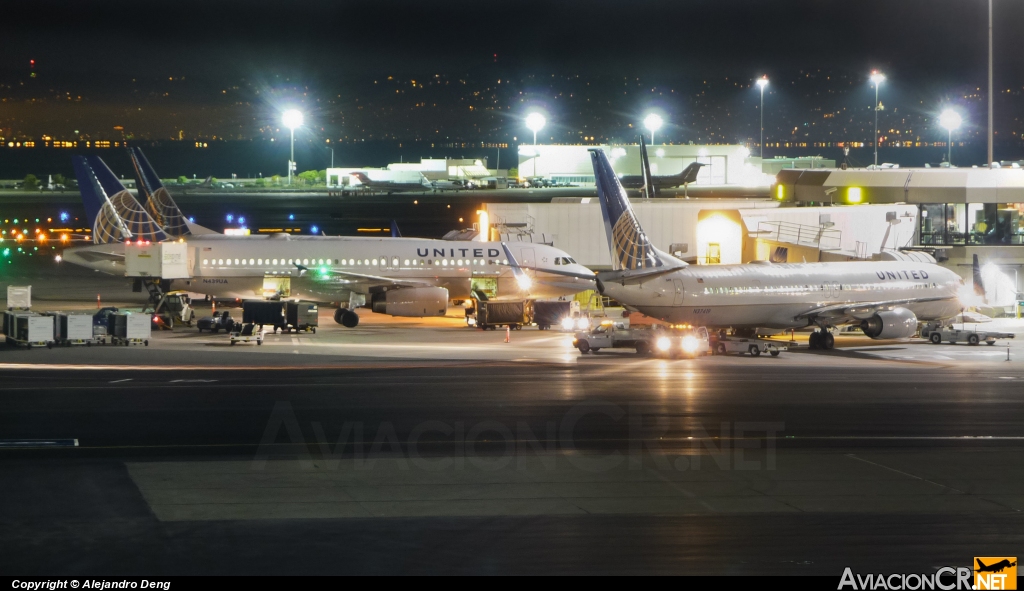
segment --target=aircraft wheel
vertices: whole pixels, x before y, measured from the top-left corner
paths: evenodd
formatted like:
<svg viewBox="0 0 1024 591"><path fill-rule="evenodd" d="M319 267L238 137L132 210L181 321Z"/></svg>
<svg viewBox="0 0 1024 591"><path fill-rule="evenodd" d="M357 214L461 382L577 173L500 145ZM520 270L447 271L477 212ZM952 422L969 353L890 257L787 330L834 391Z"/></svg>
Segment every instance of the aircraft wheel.
<svg viewBox="0 0 1024 591"><path fill-rule="evenodd" d="M811 333L809 337L808 342L809 349L818 349L820 344L820 333L816 331Z"/></svg>
<svg viewBox="0 0 1024 591"><path fill-rule="evenodd" d="M834 348L834 338L832 334L826 331L822 333L821 342L822 348L826 350L830 350Z"/></svg>
<svg viewBox="0 0 1024 591"><path fill-rule="evenodd" d="M970 334L967 340L968 344L974 346L979 344L979 339L978 335L974 334Z"/></svg>
<svg viewBox="0 0 1024 591"><path fill-rule="evenodd" d="M753 357L757 357L760 356L761 352L758 346L756 345L751 345L748 350L750 355Z"/></svg>
<svg viewBox="0 0 1024 591"><path fill-rule="evenodd" d="M777 350L773 350L769 352L772 357L778 357L780 354L781 353Z"/></svg>
<svg viewBox="0 0 1024 591"><path fill-rule="evenodd" d="M933 332L930 336L929 338L931 343L936 344L941 344L941 334L936 332Z"/></svg>

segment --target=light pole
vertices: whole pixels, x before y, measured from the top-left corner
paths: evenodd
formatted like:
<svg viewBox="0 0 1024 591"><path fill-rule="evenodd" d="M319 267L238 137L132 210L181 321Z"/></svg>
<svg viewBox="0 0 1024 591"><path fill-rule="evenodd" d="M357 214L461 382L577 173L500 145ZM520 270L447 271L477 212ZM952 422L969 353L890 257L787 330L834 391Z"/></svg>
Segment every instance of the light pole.
<svg viewBox="0 0 1024 591"><path fill-rule="evenodd" d="M769 82L767 76L762 76L756 83L760 90L760 126L759 155L763 160L763 125L764 113L763 104L764 90Z"/></svg>
<svg viewBox="0 0 1024 591"><path fill-rule="evenodd" d="M545 126L546 122L546 118L541 113L533 112L528 115L526 119L526 126L533 132L534 160L534 167L533 176L536 176L537 159L539 156L539 152L536 148L537 142L537 132Z"/></svg>
<svg viewBox="0 0 1024 591"><path fill-rule="evenodd" d="M870 79L875 88L875 95L874 112L875 116L874 147L874 164L877 169L878 163L878 122L879 100L879 85L885 80L885 76L876 70L871 73Z"/></svg>
<svg viewBox="0 0 1024 591"><path fill-rule="evenodd" d="M958 129L962 123L962 118L959 113L958 113L952 109L946 109L940 114L939 119L940 125L948 130L948 151L947 162L950 167L952 167L951 157L952 143L951 139L952 135L952 131Z"/></svg>
<svg viewBox="0 0 1024 591"><path fill-rule="evenodd" d="M993 15L992 0L988 1L988 85L987 102L988 112L987 157L988 161L986 166L990 167L994 161L993 135L994 131L993 124L993 35L992 31Z"/></svg>
<svg viewBox="0 0 1024 591"><path fill-rule="evenodd" d="M291 109L284 112L282 116L283 124L290 129L291 141L291 149L290 158L288 164L288 186L292 184L293 173L295 169L294 152L294 130L303 124L303 116L301 112L295 109Z"/></svg>
<svg viewBox="0 0 1024 591"><path fill-rule="evenodd" d="M651 145L655 146L655 133L663 124L663 118L657 114L651 113L645 117L643 122L645 127L651 132Z"/></svg>

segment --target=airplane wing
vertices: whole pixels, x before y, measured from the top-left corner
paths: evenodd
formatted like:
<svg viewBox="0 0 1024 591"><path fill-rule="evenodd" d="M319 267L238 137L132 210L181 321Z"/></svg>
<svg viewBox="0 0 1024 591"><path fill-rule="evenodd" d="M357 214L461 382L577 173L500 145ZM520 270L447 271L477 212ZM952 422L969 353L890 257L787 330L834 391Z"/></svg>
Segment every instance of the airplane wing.
<svg viewBox="0 0 1024 591"><path fill-rule="evenodd" d="M424 281L408 279L399 279L391 277L360 273L335 269L331 269L330 276L335 277L340 276L353 279L358 282L389 286L397 288L406 287L435 287L435 284ZM307 272L311 269L301 265L296 265L300 272Z"/></svg>
<svg viewBox="0 0 1024 591"><path fill-rule="evenodd" d="M858 320L863 320L872 316L877 312L911 304L945 300L947 297L932 297L928 298L912 298L871 302L847 303L822 306L799 314L795 317L812 319L821 317L830 319L834 321L841 321L845 319Z"/></svg>

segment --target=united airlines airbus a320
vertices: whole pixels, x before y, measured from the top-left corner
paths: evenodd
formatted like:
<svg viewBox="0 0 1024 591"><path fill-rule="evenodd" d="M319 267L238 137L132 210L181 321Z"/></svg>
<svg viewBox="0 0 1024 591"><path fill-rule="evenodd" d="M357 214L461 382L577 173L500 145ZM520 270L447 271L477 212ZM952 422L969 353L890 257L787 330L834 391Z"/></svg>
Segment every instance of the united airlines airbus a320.
<svg viewBox="0 0 1024 591"><path fill-rule="evenodd" d="M501 243L420 239L273 235L245 236L222 236L186 221L140 153L133 160L141 174L140 186L151 201L144 209L97 156L75 158L74 163L95 245L67 249L63 254L64 261L112 274L125 274L125 248L176 239L187 243L189 278L161 282L161 290L183 290L212 296L248 299L271 298L293 298L326 303L347 302L335 315L335 321L352 328L358 324L358 317L351 309L368 304L374 312L411 317L444 316L450 300L487 299L543 299L567 296L594 287L594 274L561 250L542 244L524 243L513 246L517 258L535 270L532 276L516 276L510 271ZM568 272L552 274L547 269Z"/></svg>
<svg viewBox="0 0 1024 591"><path fill-rule="evenodd" d="M602 149L592 149L591 157L615 272L598 275L598 290L628 307L664 321L720 328L747 329L790 329L817 325L820 330L811 334L810 347L829 349L835 344L829 328L846 324L858 324L867 336L877 339L907 338L916 333L918 322L951 318L962 310L957 294L963 283L957 274L935 264L923 262L855 262L692 266L654 247L636 219L625 192Z"/></svg>

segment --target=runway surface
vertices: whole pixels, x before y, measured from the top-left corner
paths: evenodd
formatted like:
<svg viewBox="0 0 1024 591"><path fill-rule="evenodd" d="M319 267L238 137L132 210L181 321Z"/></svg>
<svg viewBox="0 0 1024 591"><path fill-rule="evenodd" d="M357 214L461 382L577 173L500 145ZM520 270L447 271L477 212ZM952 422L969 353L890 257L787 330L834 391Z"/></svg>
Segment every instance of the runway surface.
<svg viewBox="0 0 1024 591"><path fill-rule="evenodd" d="M811 573L838 576L846 565L865 572L927 572L939 565L968 565L974 555L1009 555L1022 546L1024 367L955 362L923 363L793 351L778 358L716 357L693 360L658 360L614 353L549 359L473 354L506 345L482 341L495 335L445 326L379 325L366 331L454 346L448 357L377 355L376 350L305 353L265 347L205 348L201 355L172 343L189 335L158 335L149 348L4 351L0 372L0 498L0 562L23 573L77 574L236 573ZM513 338L544 351L564 335L523 331ZM334 328L317 333L322 348L351 337Z"/></svg>

